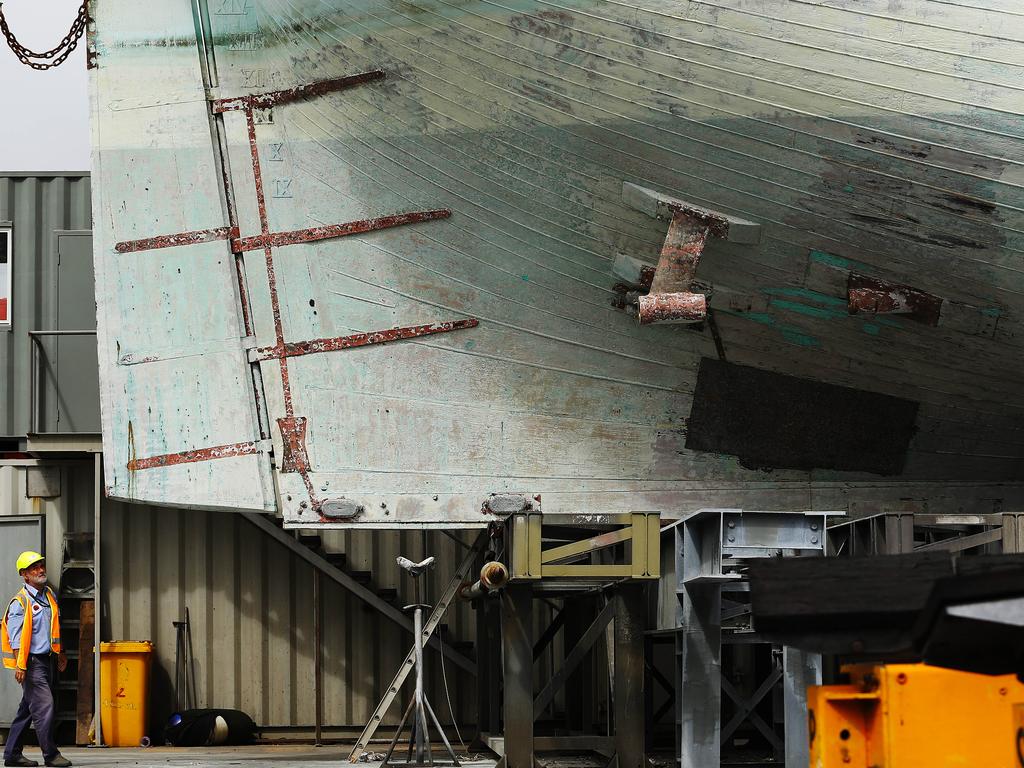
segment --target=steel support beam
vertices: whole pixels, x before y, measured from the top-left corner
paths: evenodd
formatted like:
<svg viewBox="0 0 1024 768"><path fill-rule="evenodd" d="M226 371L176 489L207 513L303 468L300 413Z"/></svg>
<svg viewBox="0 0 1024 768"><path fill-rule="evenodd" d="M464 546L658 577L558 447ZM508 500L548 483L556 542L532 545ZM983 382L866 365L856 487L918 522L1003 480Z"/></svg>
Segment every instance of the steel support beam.
<svg viewBox="0 0 1024 768"><path fill-rule="evenodd" d="M957 552L1004 540L1004 533L1001 527L977 533L953 537L916 547L913 552L934 551L939 550Z"/></svg>
<svg viewBox="0 0 1024 768"><path fill-rule="evenodd" d="M731 720L725 725L721 727L720 736L721 743L725 744L743 722L748 722L758 729L776 753L780 754L783 750L783 745L769 724L757 713L756 708L760 703L775 687L783 678L782 670L775 667L749 698L743 696L726 676L721 681L722 690L734 703L737 711Z"/></svg>
<svg viewBox="0 0 1024 768"><path fill-rule="evenodd" d="M552 644L556 636L565 624L566 616L566 609L564 606L554 617L535 644L533 653L535 663Z"/></svg>
<svg viewBox="0 0 1024 768"><path fill-rule="evenodd" d="M535 717L540 715L550 705L558 691L587 655L595 643L603 634L605 629L617 614L615 600L607 604L566 657L562 667L555 673L532 703L532 707ZM639 671L642 675L642 666Z"/></svg>
<svg viewBox="0 0 1024 768"><path fill-rule="evenodd" d="M899 554L912 552L914 548L914 515L910 512L890 512L885 514L885 554Z"/></svg>
<svg viewBox="0 0 1024 768"><path fill-rule="evenodd" d="M623 582L616 587L613 601L615 608L614 653L614 733L617 768L645 768L645 707L644 684L645 680L644 641L647 607L644 584L635 582Z"/></svg>
<svg viewBox="0 0 1024 768"><path fill-rule="evenodd" d="M565 698L566 725L570 732L591 732L595 720L593 656L587 656L566 679L566 687L577 694ZM562 653L561 661L564 666L573 650L581 641L586 630L593 622L598 612L595 598L588 599L566 599L562 613L566 618L563 634Z"/></svg>
<svg viewBox="0 0 1024 768"><path fill-rule="evenodd" d="M1024 552L1024 514L1016 513L1002 513L1000 516L1002 520L1002 542L1004 554Z"/></svg>
<svg viewBox="0 0 1024 768"><path fill-rule="evenodd" d="M787 646L783 648L783 700L785 723L785 764L788 768L792 767L803 768L810 764L809 745L807 690L810 685L822 685L822 658L820 654L806 652Z"/></svg>
<svg viewBox="0 0 1024 768"><path fill-rule="evenodd" d="M504 768L533 768L534 752L533 640L534 630L532 595L533 589L531 583L514 583L507 586L502 597L502 628L504 683Z"/></svg>
<svg viewBox="0 0 1024 768"><path fill-rule="evenodd" d="M510 575L513 581L548 578L583 579L657 579L660 574L660 518L657 512L646 512L601 516L598 522L602 525L623 525L624 529L602 533L545 550L543 546L542 527L554 523L539 512L518 512L511 515L506 525L511 541ZM577 560L613 546L630 542L630 562L609 564L594 563L572 564ZM580 515L571 524L586 527L588 516Z"/></svg>
<svg viewBox="0 0 1024 768"><path fill-rule="evenodd" d="M681 628L677 636L677 650L679 681L677 699L680 717L679 742L680 768L714 768L720 765L721 703L721 585L712 583L685 584L680 594L681 610Z"/></svg>

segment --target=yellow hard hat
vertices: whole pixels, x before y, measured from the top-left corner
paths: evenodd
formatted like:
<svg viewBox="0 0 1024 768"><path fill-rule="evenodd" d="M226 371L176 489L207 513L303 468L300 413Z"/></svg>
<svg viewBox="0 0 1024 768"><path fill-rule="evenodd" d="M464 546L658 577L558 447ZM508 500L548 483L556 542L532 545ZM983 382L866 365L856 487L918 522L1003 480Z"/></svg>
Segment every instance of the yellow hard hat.
<svg viewBox="0 0 1024 768"><path fill-rule="evenodd" d="M43 555L34 551L26 551L21 553L17 560L17 569L19 573L24 570L44 560L45 559Z"/></svg>

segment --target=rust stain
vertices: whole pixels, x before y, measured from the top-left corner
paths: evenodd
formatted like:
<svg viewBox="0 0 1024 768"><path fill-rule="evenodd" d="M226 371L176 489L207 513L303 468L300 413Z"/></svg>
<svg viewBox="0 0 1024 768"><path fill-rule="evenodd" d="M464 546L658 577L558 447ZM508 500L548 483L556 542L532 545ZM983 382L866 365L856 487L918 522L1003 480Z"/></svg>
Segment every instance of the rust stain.
<svg viewBox="0 0 1024 768"><path fill-rule="evenodd" d="M137 240L118 242L115 246L115 251L119 253L126 253L196 244L238 238L240 232L235 226L223 227L156 236Z"/></svg>
<svg viewBox="0 0 1024 768"><path fill-rule="evenodd" d="M255 109L263 109L341 90L385 78L386 74L383 70L377 69L357 74L260 94L218 99L212 101L211 108L214 113L243 110L249 112Z"/></svg>
<svg viewBox="0 0 1024 768"><path fill-rule="evenodd" d="M706 298L704 294L686 293L647 294L638 298L638 318L641 325L664 323L694 323L703 321L707 314Z"/></svg>
<svg viewBox="0 0 1024 768"><path fill-rule="evenodd" d="M192 463L255 454L258 448L254 441L245 442L223 445L137 459L133 458L127 463L127 470L132 471L171 466L186 463Z"/></svg>
<svg viewBox="0 0 1024 768"><path fill-rule="evenodd" d="M651 286L651 293L688 292L695 277L697 266L708 236L711 230L704 222L683 213L676 213L670 223Z"/></svg>
<svg viewBox="0 0 1024 768"><path fill-rule="evenodd" d="M127 435L129 450L128 454L129 458L127 467L129 471L128 478L128 497L135 497L135 483L134 464L137 458L137 451L134 436L133 422L129 419L127 427Z"/></svg>
<svg viewBox="0 0 1024 768"><path fill-rule="evenodd" d="M639 285L642 290L650 290L656 273L656 267L646 265L641 268Z"/></svg>
<svg viewBox="0 0 1024 768"><path fill-rule="evenodd" d="M702 224L707 228L710 235L719 238L727 238L730 226L728 218L699 208L690 206L678 201L670 203L667 207L673 212L673 223L681 214L685 217Z"/></svg>
<svg viewBox="0 0 1024 768"><path fill-rule="evenodd" d="M86 14L86 24L85 28L86 42L86 69L90 70L98 68L98 53L96 43L96 29L94 16L92 14L89 2L86 0L85 4Z"/></svg>
<svg viewBox="0 0 1024 768"><path fill-rule="evenodd" d="M285 232L265 233L258 236L236 239L232 241L232 249L236 254L253 250L342 237L395 227L409 224L448 218L452 215L450 209L436 209L432 210L412 212L356 221Z"/></svg>
<svg viewBox="0 0 1024 768"><path fill-rule="evenodd" d="M641 325L664 323L694 323L703 321L707 313L706 295L692 292L693 283L700 258L708 236L716 233L709 221L724 222L726 233L728 229L728 221L716 216L703 214L696 216L684 210L685 206L677 206L670 222L657 267L650 284L650 294L638 297L638 319Z"/></svg>
<svg viewBox="0 0 1024 768"><path fill-rule="evenodd" d="M283 444L283 454L280 469L281 473L303 473L308 472L310 467L306 447L306 437L307 419L303 417L285 417L277 420L281 432Z"/></svg>
<svg viewBox="0 0 1024 768"><path fill-rule="evenodd" d="M320 514L324 501L317 496L310 475L310 465L306 445L306 435L307 421L306 417L284 417L277 420L282 437L283 449L283 454L280 466L280 473L296 473L300 475L309 498L308 504L313 512L319 515L322 523L330 520ZM300 502L300 509L307 507L307 502Z"/></svg>
<svg viewBox="0 0 1024 768"><path fill-rule="evenodd" d="M245 111L258 211L263 238L270 234L255 127L255 122L252 109L248 107ZM284 335L272 248L268 245L263 246L269 291L277 346L284 346ZM287 361L283 357L280 361L280 374L284 407L287 419L295 416Z"/></svg>
<svg viewBox="0 0 1024 768"><path fill-rule="evenodd" d="M479 325L479 320L469 319L422 325L396 328L338 337L318 339L260 348L255 351L256 359L260 361L342 350L415 338L476 327Z"/></svg>
<svg viewBox="0 0 1024 768"><path fill-rule="evenodd" d="M850 314L899 314L912 320L932 326L938 325L943 299L910 286L896 284L875 278L851 272L848 279L848 310Z"/></svg>

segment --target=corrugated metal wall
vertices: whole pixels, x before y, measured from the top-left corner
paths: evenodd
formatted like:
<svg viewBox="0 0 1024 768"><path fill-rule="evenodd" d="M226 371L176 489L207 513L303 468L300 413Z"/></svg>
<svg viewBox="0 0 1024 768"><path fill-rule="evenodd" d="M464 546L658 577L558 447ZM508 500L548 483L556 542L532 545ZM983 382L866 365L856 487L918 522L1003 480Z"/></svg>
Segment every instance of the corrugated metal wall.
<svg viewBox="0 0 1024 768"><path fill-rule="evenodd" d="M55 298L56 272L55 231L91 229L89 174L33 176L28 174L0 173L0 225L11 223L13 232L12 327L0 329L0 436L23 436L29 429L29 380L30 342L28 332L34 330L49 330L55 327L57 310ZM90 291L83 291L83 300L93 301Z"/></svg>
<svg viewBox="0 0 1024 768"><path fill-rule="evenodd" d="M108 502L103 514L103 575L109 611L108 637L123 639L149 639L156 643L152 707L156 722L170 713L173 703L175 632L172 622L182 617L187 606L191 615L200 705L244 709L263 726L312 726L315 721L312 568L239 515L146 507ZM324 723L331 726L362 726L406 653L412 637L326 578L321 580L324 675ZM397 568L393 557L401 552L417 559L425 549L420 534L345 533L331 550L346 552L349 570L370 571L374 589L398 588L400 604L412 602L410 586ZM428 598L439 593L465 551L440 533L426 539L426 552L437 555L439 564L429 583ZM446 667L453 706L463 722L475 721L475 679L449 663ZM472 640L475 628L471 609L459 604L446 617L453 639ZM431 653L428 680L439 718L449 721L437 655Z"/></svg>

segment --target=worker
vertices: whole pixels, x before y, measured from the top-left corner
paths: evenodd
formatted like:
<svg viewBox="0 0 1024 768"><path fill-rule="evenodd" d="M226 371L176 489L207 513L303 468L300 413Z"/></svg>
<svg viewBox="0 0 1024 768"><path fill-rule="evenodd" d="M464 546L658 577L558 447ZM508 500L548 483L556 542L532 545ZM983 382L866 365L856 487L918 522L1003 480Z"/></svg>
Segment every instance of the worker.
<svg viewBox="0 0 1024 768"><path fill-rule="evenodd" d="M5 667L14 670L16 681L22 686L23 694L18 711L10 729L4 752L4 766L38 766L37 762L24 756L22 751L24 736L30 722L34 725L46 766L71 766L72 762L61 755L54 740L55 709L51 685L52 673L51 664L55 655L58 671L63 672L67 665L67 659L61 648L59 610L54 592L47 584L47 574L43 555L33 551L25 551L17 558L17 569L25 584L12 599L0 624L0 643Z"/></svg>

